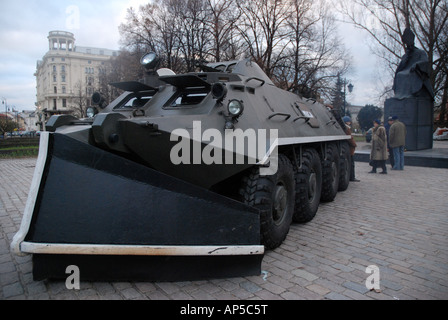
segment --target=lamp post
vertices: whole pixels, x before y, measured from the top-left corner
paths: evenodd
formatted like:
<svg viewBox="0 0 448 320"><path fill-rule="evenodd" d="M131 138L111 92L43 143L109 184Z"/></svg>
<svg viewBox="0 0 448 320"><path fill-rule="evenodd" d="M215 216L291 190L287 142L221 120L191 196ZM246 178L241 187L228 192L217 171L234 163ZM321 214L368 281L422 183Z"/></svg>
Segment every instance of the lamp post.
<svg viewBox="0 0 448 320"><path fill-rule="evenodd" d="M5 97L1 97L2 101L2 104L6 105L5 106L5 122L6 124L8 119L7 108L7 99ZM4 136L3 138L6 139L6 132L3 132Z"/></svg>
<svg viewBox="0 0 448 320"><path fill-rule="evenodd" d="M341 116L345 116L346 114L346 86L348 89L350 94L351 93L352 93L354 86L354 85L350 83L347 86L347 81L344 77L343 84L343 89L344 87L343 95L344 99L343 108L343 115Z"/></svg>
<svg viewBox="0 0 448 320"><path fill-rule="evenodd" d="M2 97L2 104L6 105L5 106L5 118L7 115L7 99L4 97Z"/></svg>

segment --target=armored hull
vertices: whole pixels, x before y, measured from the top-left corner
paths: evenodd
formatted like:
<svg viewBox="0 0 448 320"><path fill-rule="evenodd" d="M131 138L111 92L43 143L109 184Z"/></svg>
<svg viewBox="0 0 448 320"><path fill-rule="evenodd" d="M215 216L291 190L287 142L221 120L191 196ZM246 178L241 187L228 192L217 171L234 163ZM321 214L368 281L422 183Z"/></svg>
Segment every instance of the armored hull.
<svg viewBox="0 0 448 320"><path fill-rule="evenodd" d="M339 116L321 104L277 88L255 63L247 60L204 65L204 72L179 75L149 72L144 82L129 82L113 84L125 91L120 97L105 107L98 94L93 97L99 111L93 118L81 119L65 115L52 117L47 124L47 131L42 135L39 159L21 227L11 244L18 254L34 254L34 274L36 279L65 277L65 266L79 265L85 277L91 279L178 280L259 274L264 250L276 248L285 239L292 221L307 222L313 218L321 201L333 201L338 191L345 190L348 185L350 155L345 132ZM119 267L109 268L113 260Z"/></svg>

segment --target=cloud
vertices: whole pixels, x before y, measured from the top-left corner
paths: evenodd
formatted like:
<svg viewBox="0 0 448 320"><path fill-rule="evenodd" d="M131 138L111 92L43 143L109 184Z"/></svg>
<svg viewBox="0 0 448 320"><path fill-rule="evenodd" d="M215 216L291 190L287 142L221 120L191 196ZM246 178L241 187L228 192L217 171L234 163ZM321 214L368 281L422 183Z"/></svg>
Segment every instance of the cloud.
<svg viewBox="0 0 448 320"><path fill-rule="evenodd" d="M18 110L33 110L36 97L36 80L34 76L37 61L43 58L49 47L47 38L50 31L57 30L69 31L75 34L76 45L115 49L119 49L119 34L118 27L126 15L126 9L131 6L136 7L149 2L144 0L133 0L129 1L117 0L98 0L94 1L80 0L75 1L59 0L14 0L14 1L0 1L0 97L5 97L10 105L15 105Z"/></svg>
<svg viewBox="0 0 448 320"><path fill-rule="evenodd" d="M115 49L119 49L119 25L124 22L127 14L127 9L131 7L137 8L150 0L98 0L94 1L80 0L14 0L12 1L0 1L0 97L7 97L8 104L15 105L19 109L34 109L36 94L36 80L34 76L37 60L41 60L48 50L48 32L55 30L69 31L75 34L76 45ZM359 30L347 25L341 25L339 33L354 59L353 66L356 72L347 76L355 86L354 92L348 96L348 101L353 104L363 105L371 102L377 94L373 88L375 84L375 58L371 55L366 42L366 35Z"/></svg>
<svg viewBox="0 0 448 320"><path fill-rule="evenodd" d="M368 35L363 31L347 23L339 23L339 32L346 47L353 57L352 62L352 72L347 75L347 81L350 81L354 86L353 92L347 94L347 101L354 105L378 104L378 98L379 94L376 88L377 78L377 72L378 68L376 56L372 55L368 42Z"/></svg>

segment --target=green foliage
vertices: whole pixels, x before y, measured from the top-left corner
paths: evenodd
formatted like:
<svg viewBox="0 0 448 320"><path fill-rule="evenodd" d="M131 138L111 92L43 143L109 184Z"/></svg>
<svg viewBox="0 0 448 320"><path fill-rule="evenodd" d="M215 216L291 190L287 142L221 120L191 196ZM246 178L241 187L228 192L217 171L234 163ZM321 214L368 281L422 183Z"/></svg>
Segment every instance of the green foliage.
<svg viewBox="0 0 448 320"><path fill-rule="evenodd" d="M3 115L0 118L0 134L6 133L7 132L11 132L16 128L18 127L16 122L13 121Z"/></svg>
<svg viewBox="0 0 448 320"><path fill-rule="evenodd" d="M366 131L373 127L373 121L376 119L381 119L383 115L383 110L380 108L376 106L372 105L367 105L361 109L358 115L357 119L360 126L362 130Z"/></svg>

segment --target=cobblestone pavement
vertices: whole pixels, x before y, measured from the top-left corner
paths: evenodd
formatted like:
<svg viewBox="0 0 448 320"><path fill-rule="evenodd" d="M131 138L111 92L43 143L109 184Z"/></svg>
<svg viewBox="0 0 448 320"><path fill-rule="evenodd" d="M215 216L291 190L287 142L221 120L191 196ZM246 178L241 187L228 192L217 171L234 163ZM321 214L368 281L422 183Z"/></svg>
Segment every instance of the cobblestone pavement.
<svg viewBox="0 0 448 320"><path fill-rule="evenodd" d="M35 159L0 160L0 299L199 299L361 299L448 299L448 199L446 189L448 170L406 166L405 171L390 171L388 175L367 174L370 168L367 163L356 163L357 176L361 182L351 184L348 190L338 194L334 202L322 204L315 219L308 224L293 224L285 243L275 250L267 252L263 260L261 275L257 276L202 281L163 283L141 282L81 282L81 290L67 290L64 281L33 281L31 256L19 257L11 253L9 247L13 236L19 227L34 169ZM366 272L366 268L372 265L379 267L380 283L380 292L367 290L365 283L370 274Z"/></svg>

